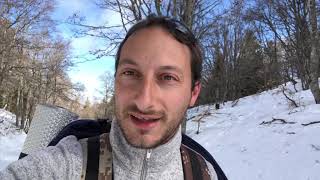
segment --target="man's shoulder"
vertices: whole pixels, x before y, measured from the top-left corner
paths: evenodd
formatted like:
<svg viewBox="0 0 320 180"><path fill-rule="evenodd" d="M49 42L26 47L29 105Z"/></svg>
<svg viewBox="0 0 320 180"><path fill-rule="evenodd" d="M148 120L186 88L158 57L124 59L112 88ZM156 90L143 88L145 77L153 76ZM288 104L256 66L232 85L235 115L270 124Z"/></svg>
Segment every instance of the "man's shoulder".
<svg viewBox="0 0 320 180"><path fill-rule="evenodd" d="M82 167L82 150L80 144L75 136L67 136L60 141L56 146L51 146L30 154L23 158L10 164L7 168L0 172L0 179L80 179L80 171ZM50 174L47 173L50 172Z"/></svg>

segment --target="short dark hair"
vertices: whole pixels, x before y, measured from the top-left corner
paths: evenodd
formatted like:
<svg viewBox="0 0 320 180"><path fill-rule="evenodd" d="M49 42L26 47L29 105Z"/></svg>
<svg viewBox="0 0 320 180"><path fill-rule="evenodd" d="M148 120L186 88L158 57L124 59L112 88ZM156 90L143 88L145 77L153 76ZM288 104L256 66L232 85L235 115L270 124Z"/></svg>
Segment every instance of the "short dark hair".
<svg viewBox="0 0 320 180"><path fill-rule="evenodd" d="M119 62L121 50L123 46L129 37L134 33L142 29L153 27L157 27L157 26L162 28L172 35L176 40L183 44L187 45L191 53L191 61L190 66L191 64L192 82L192 90L195 85L195 83L201 79L202 63L202 53L199 42L189 28L182 22L169 17L163 16L148 16L147 18L137 23L130 28L126 35L124 39L121 43L116 54L115 67L115 74L116 74Z"/></svg>

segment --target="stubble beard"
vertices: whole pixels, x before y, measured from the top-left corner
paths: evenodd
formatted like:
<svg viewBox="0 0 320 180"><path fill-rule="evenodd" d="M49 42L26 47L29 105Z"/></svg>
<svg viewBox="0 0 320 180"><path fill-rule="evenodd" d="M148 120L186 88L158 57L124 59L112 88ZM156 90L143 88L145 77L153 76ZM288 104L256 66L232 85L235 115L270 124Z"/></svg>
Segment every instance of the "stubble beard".
<svg viewBox="0 0 320 180"><path fill-rule="evenodd" d="M117 103L115 106L116 121L117 119L118 123L118 124L123 135L126 141L132 146L137 148L148 149L154 148L166 143L167 142L177 133L182 122L184 120L187 109L187 107L184 107L183 111L178 112L176 117L173 117L173 119L169 120L167 115L166 114L158 121L162 121L161 125L165 126L165 131L162 133L160 138L151 143L148 143L146 139L143 136L148 134L149 132L141 132L137 134L131 133L129 129L126 126L124 120L130 118L128 114L128 110L129 108L124 109L122 112L119 112L119 108L117 108ZM180 119L177 122L176 119Z"/></svg>

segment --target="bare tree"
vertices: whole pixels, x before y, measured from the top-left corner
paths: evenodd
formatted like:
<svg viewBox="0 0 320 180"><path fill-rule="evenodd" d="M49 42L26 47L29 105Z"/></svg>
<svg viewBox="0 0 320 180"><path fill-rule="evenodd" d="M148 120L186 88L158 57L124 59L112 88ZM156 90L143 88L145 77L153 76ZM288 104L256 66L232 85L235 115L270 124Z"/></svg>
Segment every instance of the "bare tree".
<svg viewBox="0 0 320 180"><path fill-rule="evenodd" d="M41 103L48 103L65 106L66 102L74 101L73 96L78 87L72 84L66 73L69 67L73 65L69 57L69 42L52 35L55 31L55 24L52 20L50 14L54 8L54 1L44 0L20 0L16 1L10 0L5 1L0 1L0 96L0 106L7 106L9 110L16 114L16 125L23 129L25 125L25 121L32 118L33 112L36 104Z"/></svg>
<svg viewBox="0 0 320 180"><path fill-rule="evenodd" d="M319 79L318 81L319 75L319 68L320 62L319 64L320 58L320 54L319 48L320 50L319 42L320 40L319 35L319 31L317 23L317 15L316 4L315 0L309 0L309 7L310 15L309 15L311 30L311 44L310 71L311 76L310 89L311 91L317 104L320 104L320 98Z"/></svg>
<svg viewBox="0 0 320 180"><path fill-rule="evenodd" d="M297 1L285 0L277 1L259 0L251 8L247 16L258 22L260 26L264 28L262 33L266 36L273 34L279 45L273 47L277 47L278 51L282 51L283 56L279 60L283 65L283 69L281 70L284 76L284 81L290 81L296 84L294 78L298 78L301 79L303 89L305 90L310 88L314 96L317 103L319 102L319 94L318 72L319 56L317 44L319 43L318 34L316 8L316 1ZM267 38L267 42L272 39Z"/></svg>

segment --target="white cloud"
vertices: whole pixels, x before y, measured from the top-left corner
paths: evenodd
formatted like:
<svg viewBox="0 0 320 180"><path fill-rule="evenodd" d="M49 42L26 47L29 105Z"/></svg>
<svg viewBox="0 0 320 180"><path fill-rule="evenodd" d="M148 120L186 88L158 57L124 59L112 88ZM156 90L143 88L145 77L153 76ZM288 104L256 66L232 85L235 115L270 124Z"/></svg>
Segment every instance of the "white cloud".
<svg viewBox="0 0 320 180"><path fill-rule="evenodd" d="M100 22L107 22L109 26L110 25L121 25L121 18L119 14L112 11L105 9L107 10L103 10L100 15L99 18L98 18Z"/></svg>
<svg viewBox="0 0 320 180"><path fill-rule="evenodd" d="M78 11L82 11L88 8L89 7L87 6L92 4L92 1L84 0L57 0L57 8L64 12L69 13L75 12Z"/></svg>
<svg viewBox="0 0 320 180"><path fill-rule="evenodd" d="M71 44L73 49L73 53L76 55L88 53L91 50L95 49L98 45L94 38L88 37L83 37L79 38L73 38Z"/></svg>
<svg viewBox="0 0 320 180"><path fill-rule="evenodd" d="M98 100L96 99L100 100L104 97L103 96L99 91L99 88L100 90L102 86L102 82L98 77L83 73L82 74L80 70L78 73L72 75L72 78L74 82L80 82L84 84L85 86L85 88L83 100L87 99L88 97L90 101Z"/></svg>

